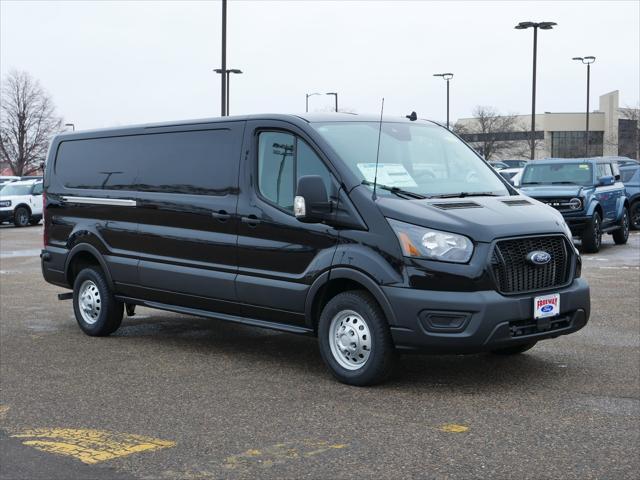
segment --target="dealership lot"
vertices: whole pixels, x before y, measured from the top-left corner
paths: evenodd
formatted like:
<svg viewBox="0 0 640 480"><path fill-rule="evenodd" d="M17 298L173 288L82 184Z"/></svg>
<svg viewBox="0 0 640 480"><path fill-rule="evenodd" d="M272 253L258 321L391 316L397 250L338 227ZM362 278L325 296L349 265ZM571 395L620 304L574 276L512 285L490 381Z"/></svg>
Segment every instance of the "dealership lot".
<svg viewBox="0 0 640 480"><path fill-rule="evenodd" d="M616 247L607 235L600 254L584 256L583 274L590 281L592 292L592 317L586 328L574 335L540 343L530 353L517 357L411 355L402 358L400 371L392 381L375 388L353 388L335 382L324 368L314 339L141 308L110 338L85 337L76 325L70 302L55 298L63 290L45 283L40 273L41 226L24 228L0 227L0 412L1 478L190 478L388 478L411 477L446 478L632 478L640 469L637 453L640 442L640 233L632 232L628 245Z"/></svg>

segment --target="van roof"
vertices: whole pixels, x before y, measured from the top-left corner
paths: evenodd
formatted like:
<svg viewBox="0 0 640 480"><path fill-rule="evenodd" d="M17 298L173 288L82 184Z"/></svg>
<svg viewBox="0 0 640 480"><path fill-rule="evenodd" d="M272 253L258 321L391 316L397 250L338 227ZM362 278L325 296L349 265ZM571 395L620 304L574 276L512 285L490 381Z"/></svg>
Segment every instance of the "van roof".
<svg viewBox="0 0 640 480"><path fill-rule="evenodd" d="M57 139L68 139L76 137L82 137L92 133L109 133L139 129L148 129L174 127L239 121L258 120L265 120L302 121L308 123L341 122L352 122L356 121L369 122L380 122L380 116L371 114L339 113L305 113L301 114L258 114L239 116L217 117L142 124L130 125L107 128L74 131L61 133L57 135ZM400 116L387 116L383 117L383 122L404 123L413 123L407 118ZM436 122L424 119L417 119L421 123L427 122L440 125Z"/></svg>

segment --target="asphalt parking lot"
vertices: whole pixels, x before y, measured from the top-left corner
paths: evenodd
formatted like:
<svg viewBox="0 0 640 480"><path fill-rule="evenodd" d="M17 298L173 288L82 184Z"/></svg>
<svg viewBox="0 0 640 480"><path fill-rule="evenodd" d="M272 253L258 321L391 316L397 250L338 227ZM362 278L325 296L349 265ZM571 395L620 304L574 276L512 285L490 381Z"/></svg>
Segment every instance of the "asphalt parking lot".
<svg viewBox="0 0 640 480"><path fill-rule="evenodd" d="M0 227L0 479L117 479L304 478L577 478L638 478L640 437L640 234L634 231L627 246L615 246L608 235L600 254L584 256L583 274L591 282L592 314L589 325L577 334L543 342L526 354L516 357L411 355L402 358L399 374L390 382L374 388L353 388L335 382L323 365L314 339L141 308L110 338L85 337L75 323L70 302L56 300L62 290L44 282L40 272L41 227Z"/></svg>

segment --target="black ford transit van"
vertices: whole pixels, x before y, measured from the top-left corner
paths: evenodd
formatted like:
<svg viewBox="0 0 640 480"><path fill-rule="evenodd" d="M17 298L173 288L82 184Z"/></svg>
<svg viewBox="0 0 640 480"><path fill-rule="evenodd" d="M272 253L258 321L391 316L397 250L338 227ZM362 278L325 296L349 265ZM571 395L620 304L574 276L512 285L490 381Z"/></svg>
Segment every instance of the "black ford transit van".
<svg viewBox="0 0 640 480"><path fill-rule="evenodd" d="M80 327L88 335L107 336L120 326L125 308L130 315L137 305L317 336L322 357L339 381L360 386L380 382L388 376L398 351L518 354L531 348L537 341L575 332L587 324L590 308L589 285L580 277L581 261L561 214L536 200L520 195L461 140L444 128L432 122L333 114L320 116L262 115L139 126L61 134L52 141L45 174L43 275L48 282L73 290L73 308Z"/></svg>

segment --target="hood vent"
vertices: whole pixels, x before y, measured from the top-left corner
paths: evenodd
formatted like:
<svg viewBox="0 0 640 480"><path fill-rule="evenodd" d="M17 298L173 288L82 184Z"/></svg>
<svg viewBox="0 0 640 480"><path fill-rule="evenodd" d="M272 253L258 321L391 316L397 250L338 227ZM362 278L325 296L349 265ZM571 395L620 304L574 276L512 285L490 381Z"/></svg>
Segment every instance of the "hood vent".
<svg viewBox="0 0 640 480"><path fill-rule="evenodd" d="M516 199L512 200L504 200L503 203L509 206L513 206L532 205L530 204L532 203L527 200L523 199Z"/></svg>
<svg viewBox="0 0 640 480"><path fill-rule="evenodd" d="M455 209L478 208L482 208L482 206L474 202L448 202L444 203L432 203L431 206L445 210Z"/></svg>

